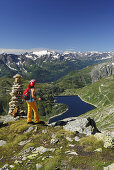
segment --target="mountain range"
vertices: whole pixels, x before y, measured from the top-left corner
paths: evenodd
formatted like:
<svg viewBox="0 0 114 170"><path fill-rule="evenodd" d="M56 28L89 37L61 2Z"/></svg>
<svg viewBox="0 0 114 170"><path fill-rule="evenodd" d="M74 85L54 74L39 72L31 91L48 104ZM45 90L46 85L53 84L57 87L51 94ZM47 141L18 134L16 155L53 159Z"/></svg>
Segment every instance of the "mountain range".
<svg viewBox="0 0 114 170"><path fill-rule="evenodd" d="M20 54L14 54L4 53L0 54L0 77L4 77L11 76L11 77L17 73L21 74L23 77L29 79L34 78L38 80L40 82L53 82L66 75L70 72L74 70L79 70L89 65L97 64L106 62L107 61L113 61L114 56L114 52L62 52L47 50L42 50L38 51L35 51L27 52Z"/></svg>

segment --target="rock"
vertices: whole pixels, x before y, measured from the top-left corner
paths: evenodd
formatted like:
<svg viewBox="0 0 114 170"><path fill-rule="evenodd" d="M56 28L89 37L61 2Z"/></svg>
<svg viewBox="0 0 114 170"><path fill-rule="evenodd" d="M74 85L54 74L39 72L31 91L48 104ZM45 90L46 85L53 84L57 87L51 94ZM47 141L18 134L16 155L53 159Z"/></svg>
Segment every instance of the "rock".
<svg viewBox="0 0 114 170"><path fill-rule="evenodd" d="M52 138L51 140L51 144L55 144L59 142L59 139L55 138Z"/></svg>
<svg viewBox="0 0 114 170"><path fill-rule="evenodd" d="M74 140L69 137L66 137L67 140L71 142Z"/></svg>
<svg viewBox="0 0 114 170"><path fill-rule="evenodd" d="M0 169L1 170L7 170L9 165L7 164L6 164L1 168Z"/></svg>
<svg viewBox="0 0 114 170"><path fill-rule="evenodd" d="M24 156L26 154L35 150L35 147L30 147L28 148L20 153L20 154Z"/></svg>
<svg viewBox="0 0 114 170"><path fill-rule="evenodd" d="M32 131L33 129L33 127L31 126L23 133L28 133Z"/></svg>
<svg viewBox="0 0 114 170"><path fill-rule="evenodd" d="M1 170L8 170L9 165L7 164L6 164L1 168L0 169Z"/></svg>
<svg viewBox="0 0 114 170"><path fill-rule="evenodd" d="M25 115L23 107L23 102L22 98L23 92L23 85L21 81L21 76L18 74L17 74L12 78L16 79L14 81L14 83L12 87L12 92L10 93L11 97L11 101L9 103L9 110L8 114L12 115L14 117L18 116Z"/></svg>
<svg viewBox="0 0 114 170"><path fill-rule="evenodd" d="M96 82L97 81L101 78L108 76L112 76L110 75L114 74L114 66L112 62L107 62L109 63L105 63L99 64L95 66L94 67L91 72L91 76L92 82Z"/></svg>
<svg viewBox="0 0 114 170"><path fill-rule="evenodd" d="M52 138L55 138L56 136L56 134L52 134Z"/></svg>
<svg viewBox="0 0 114 170"><path fill-rule="evenodd" d="M0 161L4 158L3 155L0 159Z"/></svg>
<svg viewBox="0 0 114 170"><path fill-rule="evenodd" d="M112 163L112 164L106 167L104 167L104 170L114 170L114 163Z"/></svg>
<svg viewBox="0 0 114 170"><path fill-rule="evenodd" d="M74 147L76 145L69 144L69 147Z"/></svg>
<svg viewBox="0 0 114 170"><path fill-rule="evenodd" d="M98 152L102 152L102 148L99 148L94 151Z"/></svg>
<svg viewBox="0 0 114 170"><path fill-rule="evenodd" d="M26 157L29 159L34 159L38 156L37 152L36 154L32 154Z"/></svg>
<svg viewBox="0 0 114 170"><path fill-rule="evenodd" d="M41 164L36 164L36 170L38 170L43 166Z"/></svg>
<svg viewBox="0 0 114 170"><path fill-rule="evenodd" d="M22 161L24 161L28 158L24 156L22 159Z"/></svg>
<svg viewBox="0 0 114 170"><path fill-rule="evenodd" d="M56 149L51 148L53 149L49 149L42 146L35 148L34 152L33 150L32 153L36 153L39 154L37 153L42 154L48 151L52 151L52 152Z"/></svg>
<svg viewBox="0 0 114 170"><path fill-rule="evenodd" d="M13 165L9 165L10 168L14 168L16 166Z"/></svg>
<svg viewBox="0 0 114 170"><path fill-rule="evenodd" d="M100 132L97 128L96 125L95 121L89 117L90 118L84 118L78 117L72 118L73 117L69 118L67 118L63 120L67 122L68 123L64 126L62 127L66 130L68 130L74 132L76 132L86 134L86 136Z"/></svg>
<svg viewBox="0 0 114 170"><path fill-rule="evenodd" d="M104 143L104 147L106 148L110 148L111 147L112 149L113 145L113 141L112 137L105 133L97 133L94 135L98 140L102 140Z"/></svg>
<svg viewBox="0 0 114 170"><path fill-rule="evenodd" d="M35 133L38 132L38 126L36 126L33 132Z"/></svg>
<svg viewBox="0 0 114 170"><path fill-rule="evenodd" d="M0 140L0 146L6 145L6 141L2 140Z"/></svg>
<svg viewBox="0 0 114 170"><path fill-rule="evenodd" d="M10 121L15 121L19 119L19 116L18 116L15 118L14 118L10 115L4 115L6 116L1 116L0 119L2 121L5 123L12 122Z"/></svg>
<svg viewBox="0 0 114 170"><path fill-rule="evenodd" d="M47 132L47 130L45 129L41 131L43 132L42 133L46 134Z"/></svg>
<svg viewBox="0 0 114 170"><path fill-rule="evenodd" d="M53 156L48 156L50 155L47 156L42 158L42 160L44 160L48 158L51 158Z"/></svg>
<svg viewBox="0 0 114 170"><path fill-rule="evenodd" d="M30 142L32 140L24 140L26 141L22 141L17 144L21 146L22 146Z"/></svg>
<svg viewBox="0 0 114 170"><path fill-rule="evenodd" d="M76 141L80 141L80 139L77 135L74 139Z"/></svg>
<svg viewBox="0 0 114 170"><path fill-rule="evenodd" d="M85 118L82 118L78 117L76 118L72 121L71 122L72 118L68 119L68 123L64 126L62 127L66 130L73 131L73 132L78 131L76 132L87 134L85 135L92 134L92 129L89 125L89 127L86 127L86 125L88 122L89 121ZM66 118L65 120L67 120Z"/></svg>
<svg viewBox="0 0 114 170"><path fill-rule="evenodd" d="M19 161L17 160L13 163L18 164L22 164L22 161Z"/></svg>
<svg viewBox="0 0 114 170"><path fill-rule="evenodd" d="M74 151L66 151L65 153L67 154L74 155L79 155Z"/></svg>

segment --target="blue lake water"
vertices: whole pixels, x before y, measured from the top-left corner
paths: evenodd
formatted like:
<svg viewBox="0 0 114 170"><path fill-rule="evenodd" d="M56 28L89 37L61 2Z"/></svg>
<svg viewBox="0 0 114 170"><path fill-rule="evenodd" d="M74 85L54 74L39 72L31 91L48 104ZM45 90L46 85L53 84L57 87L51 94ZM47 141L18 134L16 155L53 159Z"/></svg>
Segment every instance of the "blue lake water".
<svg viewBox="0 0 114 170"><path fill-rule="evenodd" d="M68 110L62 114L54 117L49 120L49 123L56 122L56 121L64 119L70 117L76 117L89 111L94 109L95 107L81 100L80 97L76 96L57 96L59 97L55 97L56 104L57 103L63 103L67 105L68 106Z"/></svg>

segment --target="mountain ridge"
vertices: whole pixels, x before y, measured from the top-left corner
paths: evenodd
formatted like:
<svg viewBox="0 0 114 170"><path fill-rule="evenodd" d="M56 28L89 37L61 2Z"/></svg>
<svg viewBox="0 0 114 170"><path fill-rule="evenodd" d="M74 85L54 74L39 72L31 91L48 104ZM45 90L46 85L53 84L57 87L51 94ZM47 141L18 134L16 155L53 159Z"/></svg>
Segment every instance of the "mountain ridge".
<svg viewBox="0 0 114 170"><path fill-rule="evenodd" d="M38 82L48 82L55 81L69 73L70 71L75 70L79 70L89 65L100 63L111 60L114 58L114 52L101 53L97 52L66 52L60 53L55 51L43 50L41 51L36 51L15 55L17 54L8 54L6 53L0 54L0 77L6 76L5 77L9 76L11 77L17 73L21 74L24 77L30 79L34 76L36 76L34 77L40 81Z"/></svg>

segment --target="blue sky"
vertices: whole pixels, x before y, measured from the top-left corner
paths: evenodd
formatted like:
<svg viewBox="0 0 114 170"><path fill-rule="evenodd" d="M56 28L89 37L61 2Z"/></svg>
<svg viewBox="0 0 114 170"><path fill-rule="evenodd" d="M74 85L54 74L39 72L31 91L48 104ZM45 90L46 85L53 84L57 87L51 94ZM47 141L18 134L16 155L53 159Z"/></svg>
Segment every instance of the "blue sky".
<svg viewBox="0 0 114 170"><path fill-rule="evenodd" d="M41 48L64 50L69 49L73 49L77 51L114 51L114 0L0 0L0 48L22 49Z"/></svg>

